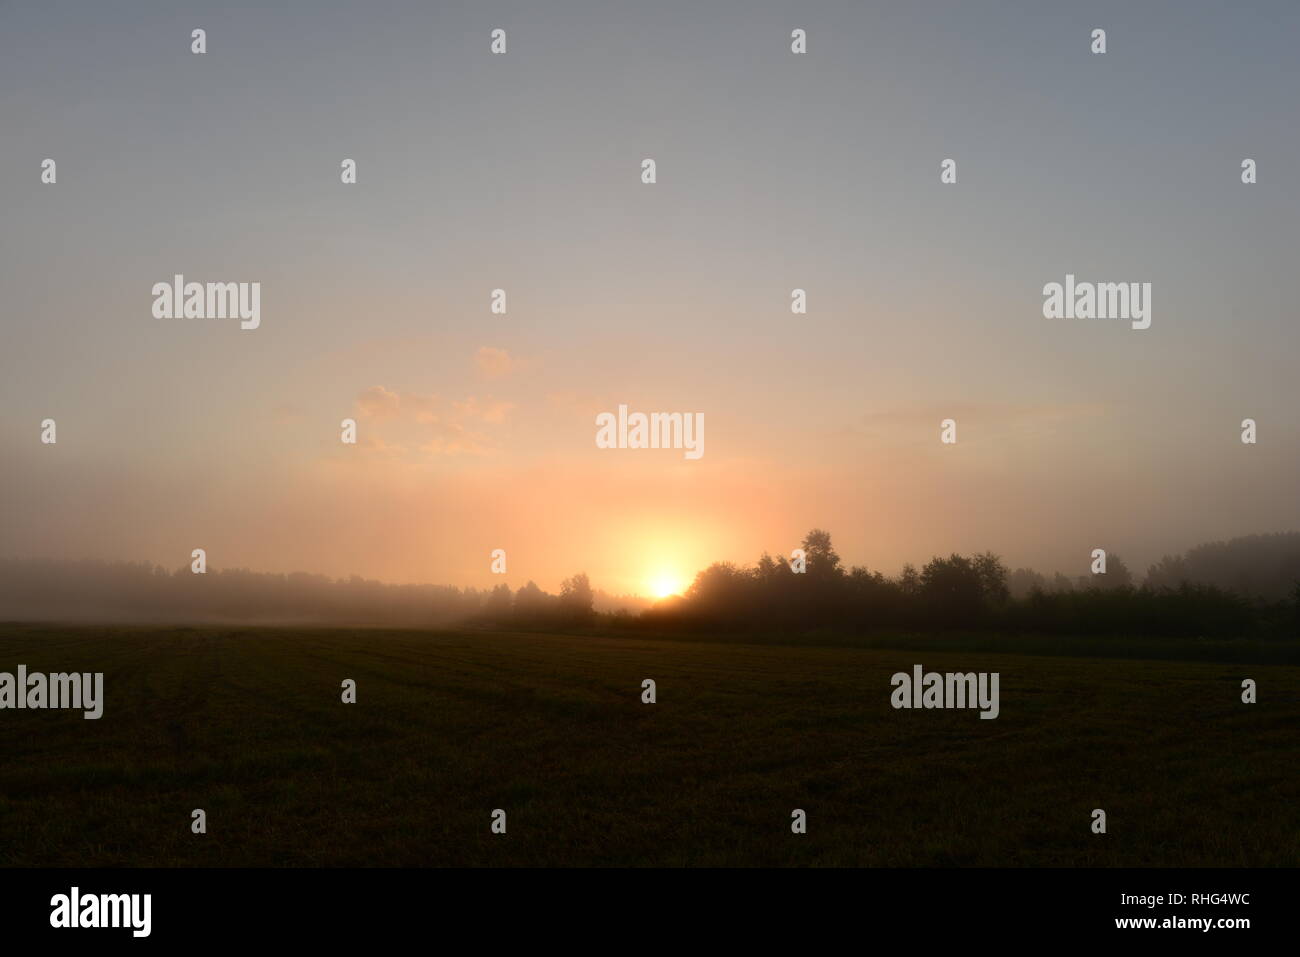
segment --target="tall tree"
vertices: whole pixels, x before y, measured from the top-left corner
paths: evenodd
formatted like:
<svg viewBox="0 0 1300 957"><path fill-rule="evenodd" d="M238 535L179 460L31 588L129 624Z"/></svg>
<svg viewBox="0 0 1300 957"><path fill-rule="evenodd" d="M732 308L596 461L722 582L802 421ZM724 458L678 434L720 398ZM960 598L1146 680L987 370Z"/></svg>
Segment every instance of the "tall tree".
<svg viewBox="0 0 1300 957"><path fill-rule="evenodd" d="M583 572L564 580L561 585L560 605L567 614L577 617L589 617L593 611L594 596L587 574Z"/></svg>
<svg viewBox="0 0 1300 957"><path fill-rule="evenodd" d="M807 559L807 573L812 577L823 579L837 577L843 573L840 566L841 560L833 548L830 532L815 528L806 535L801 544Z"/></svg>

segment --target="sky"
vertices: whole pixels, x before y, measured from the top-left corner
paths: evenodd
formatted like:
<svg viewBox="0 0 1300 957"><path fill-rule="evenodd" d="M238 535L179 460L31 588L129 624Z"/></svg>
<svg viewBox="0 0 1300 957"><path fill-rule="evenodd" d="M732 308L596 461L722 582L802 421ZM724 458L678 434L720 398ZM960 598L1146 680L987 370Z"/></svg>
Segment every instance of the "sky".
<svg viewBox="0 0 1300 957"><path fill-rule="evenodd" d="M994 550L1010 565L1083 574L1103 546L1137 568L1204 541L1300 528L1300 434L1295 421L1300 330L1292 281L1300 222L1299 4L714 2L0 3L0 449L0 555L145 560L179 568L202 546L210 565L491 587L491 550L506 550L509 582L552 589L577 570L616 595L689 578L714 559L750 563L764 550L787 555L811 527L828 528L844 561L889 573L937 554ZM1043 317L1043 286L1066 278L1152 284L1152 324ZM180 273L193 282L261 282L261 323L154 318L152 287ZM706 451L597 448L595 415L618 409L704 414ZM340 442L342 419L357 420L358 444ZM807 290L808 313L791 314L792 289ZM1258 183L1240 183L1245 157L1258 162ZM807 54L790 52L793 29L807 30ZM1245 417L1257 420L1257 444L1240 442ZM495 288L507 290L506 315L488 309ZM957 421L956 444L939 442L944 418ZM43 419L57 421L57 444L41 443ZM206 30L207 53L190 53L194 28ZM357 183L339 181L344 158L356 160ZM57 183L41 183L43 159L57 161ZM656 160L657 183L641 182L642 159ZM940 183L940 162L952 158L958 182ZM1107 30L1107 52L1089 51L1096 27ZM506 30L506 54L488 49L495 28Z"/></svg>

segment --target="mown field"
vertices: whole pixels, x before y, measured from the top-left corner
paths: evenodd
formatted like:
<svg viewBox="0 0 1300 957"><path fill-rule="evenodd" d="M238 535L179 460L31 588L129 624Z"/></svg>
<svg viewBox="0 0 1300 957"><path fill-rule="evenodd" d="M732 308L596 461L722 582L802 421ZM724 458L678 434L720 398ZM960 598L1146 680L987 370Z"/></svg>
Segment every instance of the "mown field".
<svg viewBox="0 0 1300 957"><path fill-rule="evenodd" d="M916 648L838 647L557 635L250 628L99 628L2 625L0 671L105 671L104 717L89 722L78 712L0 710L0 866L448 865L1295 866L1300 857L1300 666L1172 661L1002 652L935 638ZM917 663L929 670L1001 672L1001 716L981 721L976 711L893 710L889 677ZM1239 702L1243 677L1259 681L1259 704ZM1108 834L1090 833L1091 809L1107 810ZM793 808L808 812L808 834L790 833ZM657 680L658 704L641 704L641 681ZM207 810L208 834L190 833L194 808ZM358 704L339 700L345 677L358 682ZM494 808L507 811L507 834L489 832Z"/></svg>

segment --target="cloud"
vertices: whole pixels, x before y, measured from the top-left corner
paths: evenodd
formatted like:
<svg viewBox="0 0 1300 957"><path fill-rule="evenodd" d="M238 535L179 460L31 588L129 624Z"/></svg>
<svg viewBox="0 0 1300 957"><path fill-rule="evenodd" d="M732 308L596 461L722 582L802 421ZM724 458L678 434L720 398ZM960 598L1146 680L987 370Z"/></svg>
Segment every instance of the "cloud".
<svg viewBox="0 0 1300 957"><path fill-rule="evenodd" d="M381 386L372 386L361 393L357 398L356 403L361 415L372 419L382 419L395 417L400 413L401 399L399 395Z"/></svg>
<svg viewBox="0 0 1300 957"><path fill-rule="evenodd" d="M410 415L415 422L427 424L435 423L440 420L436 411L438 400L437 396L430 394L408 393L402 395L402 404L403 412Z"/></svg>
<svg viewBox="0 0 1300 957"><path fill-rule="evenodd" d="M423 452L434 455L483 454L491 451L491 445L483 435L471 431L464 426L456 423L448 423L439 429L440 434L420 447Z"/></svg>
<svg viewBox="0 0 1300 957"><path fill-rule="evenodd" d="M422 423L432 423L438 421L436 412L438 397L432 394L410 393L398 393L377 385L364 390L355 400L360 414L365 417L376 420L406 418Z"/></svg>
<svg viewBox="0 0 1300 957"><path fill-rule="evenodd" d="M364 429L358 446L368 454L417 464L421 458L467 454L484 454L494 450L495 445L479 427L503 423L514 406L511 402L471 396L440 409L440 399L434 394L394 391L379 384L364 390L355 398L359 416L365 418L373 429L382 429L382 434Z"/></svg>
<svg viewBox="0 0 1300 957"><path fill-rule="evenodd" d="M475 356L475 363L481 375L488 379L495 379L507 376L524 368L528 364L523 360L511 357L506 350L493 347L484 346L479 349Z"/></svg>
<svg viewBox="0 0 1300 957"><path fill-rule="evenodd" d="M476 397L472 396L461 402L453 402L452 406L454 414L453 421L466 420L480 420L484 422L495 423L502 423L510 411L514 408L514 404L506 401L494 401L490 397L481 403Z"/></svg>
<svg viewBox="0 0 1300 957"><path fill-rule="evenodd" d="M382 438L370 436L361 436L357 444L359 448L365 449L368 453L392 457L400 457L407 451L404 445L389 443Z"/></svg>
<svg viewBox="0 0 1300 957"><path fill-rule="evenodd" d="M609 408L610 404L596 396L587 394L581 394L571 390L551 392L547 397L551 406L566 412L579 413L586 417L590 417Z"/></svg>

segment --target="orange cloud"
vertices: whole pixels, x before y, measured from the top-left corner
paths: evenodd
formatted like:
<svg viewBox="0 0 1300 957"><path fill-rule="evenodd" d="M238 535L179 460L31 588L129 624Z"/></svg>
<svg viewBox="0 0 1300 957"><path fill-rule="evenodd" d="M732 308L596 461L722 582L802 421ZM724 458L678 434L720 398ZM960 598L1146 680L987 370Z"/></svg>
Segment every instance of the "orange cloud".
<svg viewBox="0 0 1300 957"><path fill-rule="evenodd" d="M399 395L381 386L372 386L364 391L358 396L356 401L360 414L366 417L378 419L391 418L396 416L400 413L401 399Z"/></svg>
<svg viewBox="0 0 1300 957"><path fill-rule="evenodd" d="M449 423L439 430L442 434L421 446L421 451L434 455L483 454L491 451L491 447L484 436L469 430L462 425L454 423Z"/></svg>
<svg viewBox="0 0 1300 957"><path fill-rule="evenodd" d="M453 421L478 419L490 423L502 423L510 411L514 408L514 404L506 401L493 401L490 397L481 404L475 396L471 396L462 402L453 402L452 407L455 414Z"/></svg>
<svg viewBox="0 0 1300 957"><path fill-rule="evenodd" d="M366 389L357 396L356 403L360 416L368 420L370 428L363 431L358 447L368 454L400 459L417 464L422 457L488 453L495 450L494 442L474 425L500 425L515 406L510 402L472 396L460 401L452 401L447 409L439 411L439 398L432 394L393 391L379 384ZM372 431L382 428L384 433Z"/></svg>
<svg viewBox="0 0 1300 957"><path fill-rule="evenodd" d="M475 357L475 363L481 375L489 379L495 379L504 377L523 368L527 364L522 360L511 357L507 351L499 348L484 346L479 349Z"/></svg>

